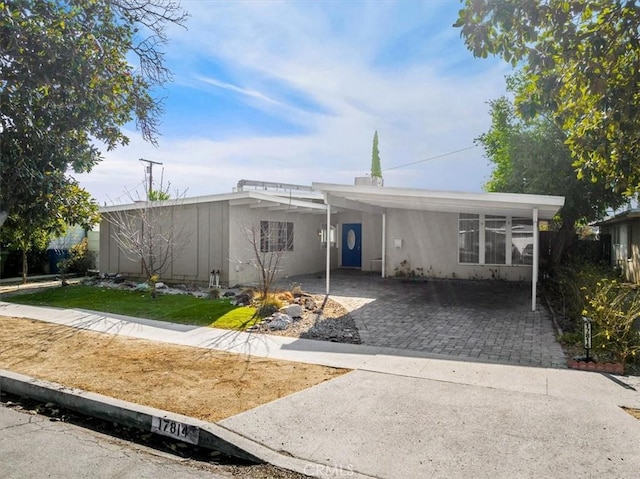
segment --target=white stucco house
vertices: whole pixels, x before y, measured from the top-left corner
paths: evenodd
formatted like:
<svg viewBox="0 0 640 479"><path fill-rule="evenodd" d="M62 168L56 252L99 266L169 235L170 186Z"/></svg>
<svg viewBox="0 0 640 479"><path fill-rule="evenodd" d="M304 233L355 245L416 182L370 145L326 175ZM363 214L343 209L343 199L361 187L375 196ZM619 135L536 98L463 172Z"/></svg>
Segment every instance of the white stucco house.
<svg viewBox="0 0 640 479"><path fill-rule="evenodd" d="M256 269L251 266L256 257L244 232L250 224L260 233L259 248L261 252L282 251L281 277L312 273L326 273L327 293L330 288L330 271L341 267L375 272L383 277L402 275L467 279L501 279L511 281L532 281L532 308L535 304L539 251L538 238L539 222L551 219L564 204L564 197L519 194L450 192L380 186L368 178L361 178L353 185L314 183L312 187L241 180L233 193L156 202L150 205L143 203L103 207L100 231L100 270L134 276L143 274L140 263L127 258L114 239L113 215L122 215L144 207L161 208L167 215L167 221L180 226L182 238L172 262L162 276L164 280L208 282L211 271L220 270L222 284L251 284L257 281Z"/></svg>

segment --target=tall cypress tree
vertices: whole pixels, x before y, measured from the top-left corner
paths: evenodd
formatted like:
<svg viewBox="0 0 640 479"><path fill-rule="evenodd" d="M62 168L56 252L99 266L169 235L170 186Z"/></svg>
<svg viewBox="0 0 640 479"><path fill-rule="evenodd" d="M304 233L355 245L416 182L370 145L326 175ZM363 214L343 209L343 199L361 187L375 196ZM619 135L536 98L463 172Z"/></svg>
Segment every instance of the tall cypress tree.
<svg viewBox="0 0 640 479"><path fill-rule="evenodd" d="M382 178L380 159L378 145L378 134L376 129L373 140L372 158L371 173L372 177Z"/></svg>

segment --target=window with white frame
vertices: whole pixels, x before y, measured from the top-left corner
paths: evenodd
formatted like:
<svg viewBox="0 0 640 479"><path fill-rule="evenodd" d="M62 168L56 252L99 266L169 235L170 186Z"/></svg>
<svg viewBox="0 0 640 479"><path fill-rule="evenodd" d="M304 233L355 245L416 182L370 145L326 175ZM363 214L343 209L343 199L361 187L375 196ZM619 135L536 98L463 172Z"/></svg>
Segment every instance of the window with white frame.
<svg viewBox="0 0 640 479"><path fill-rule="evenodd" d="M511 263L514 265L533 265L533 227L532 220L523 218L512 218L511 235Z"/></svg>
<svg viewBox="0 0 640 479"><path fill-rule="evenodd" d="M614 245L619 245L621 244L620 239L620 228L619 226L615 226L611 229L612 243Z"/></svg>
<svg viewBox="0 0 640 479"><path fill-rule="evenodd" d="M260 252L272 252L293 251L293 240L294 236L293 231L293 227L294 223L290 222L268 221L260 221Z"/></svg>
<svg viewBox="0 0 640 479"><path fill-rule="evenodd" d="M614 257L617 262L621 262L625 259L628 259L629 251L628 245L629 237L626 225L616 225L611 229L612 239L612 244L614 255Z"/></svg>
<svg viewBox="0 0 640 479"><path fill-rule="evenodd" d="M460 213L459 218L458 245L459 249L459 262L470 264L505 265L517 265L532 264L533 252L533 231L532 220L524 218L513 218L509 216L504 216Z"/></svg>
<svg viewBox="0 0 640 479"><path fill-rule="evenodd" d="M480 262L479 254L480 248L480 215L476 214L467 214L461 213L459 216L459 231L458 235L459 259L459 263L474 263L476 264Z"/></svg>
<svg viewBox="0 0 640 479"><path fill-rule="evenodd" d="M485 243L484 247L485 253L485 264L506 264L506 236L507 232L506 227L508 218L499 216L485 215L484 235Z"/></svg>
<svg viewBox="0 0 640 479"><path fill-rule="evenodd" d="M327 224L323 224L320 233L321 245L322 249L327 247L327 239L329 240L330 247L336 247L337 243L337 231L335 226L331 225L330 226L327 238Z"/></svg>

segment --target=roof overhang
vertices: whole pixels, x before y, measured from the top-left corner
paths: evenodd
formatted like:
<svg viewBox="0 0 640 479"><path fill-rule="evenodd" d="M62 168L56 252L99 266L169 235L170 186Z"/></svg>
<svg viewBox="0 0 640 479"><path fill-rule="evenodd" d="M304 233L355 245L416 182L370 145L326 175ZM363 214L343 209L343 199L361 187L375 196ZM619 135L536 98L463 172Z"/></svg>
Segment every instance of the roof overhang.
<svg viewBox="0 0 640 479"><path fill-rule="evenodd" d="M596 226L607 226L612 224L621 223L629 220L636 219L640 218L640 209L633 208L624 211L611 217L605 219L601 221L593 223Z"/></svg>
<svg viewBox="0 0 640 479"><path fill-rule="evenodd" d="M319 214L326 214L327 205L310 199L299 199L293 196L289 197L257 191L250 190L239 193L243 197L233 198L228 203L232 206L248 205L252 209L263 208L272 211Z"/></svg>
<svg viewBox="0 0 640 479"><path fill-rule="evenodd" d="M131 210L149 207L184 206L211 202L228 201L231 206L247 205L252 208L262 208L273 211L319 214L326 213L327 205L331 205L331 213L337 213L346 209L381 214L391 209L397 209L459 213L474 213L501 216L532 217L534 208L538 210L538 218L545 220L551 219L564 204L564 197L555 196L503 193L474 193L441 191L360 185L345 185L322 183L313 183L315 194L313 198L307 197L302 198L291 195L266 191L252 190L223 194L167 200L150 203L144 202L110 206L99 208L102 213ZM634 212L640 217L640 209ZM617 221L622 221L623 217L616 217Z"/></svg>
<svg viewBox="0 0 640 479"><path fill-rule="evenodd" d="M537 209L539 219L551 220L564 204L564 197L556 196L505 193L472 193L439 191L390 187L341 185L322 183L313 183L314 190L323 192L327 204L355 210L382 213L390 209L405 209L423 211L462 213L480 213L499 216L508 216L529 218L533 216L533 210Z"/></svg>
<svg viewBox="0 0 640 479"><path fill-rule="evenodd" d="M255 209L262 208L273 211L320 214L326 214L327 206L323 201L322 195L318 193L311 195L307 193L304 197L299 197L294 194L288 196L280 192L276 193L267 191L249 190L224 194L185 198L173 199L162 201L148 202L144 201L126 204L101 207L100 213L111 213L119 211L130 211L150 207L181 207L198 204L228 201L230 206L240 206L245 205ZM332 214L340 211L332 209Z"/></svg>

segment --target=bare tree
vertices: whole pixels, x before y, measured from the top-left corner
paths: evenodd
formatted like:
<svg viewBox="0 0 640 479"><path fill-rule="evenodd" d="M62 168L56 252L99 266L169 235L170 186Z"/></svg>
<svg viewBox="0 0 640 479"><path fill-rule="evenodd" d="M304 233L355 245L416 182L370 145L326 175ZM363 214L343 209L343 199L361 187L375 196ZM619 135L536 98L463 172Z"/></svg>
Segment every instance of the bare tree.
<svg viewBox="0 0 640 479"><path fill-rule="evenodd" d="M111 212L103 217L113 226L112 236L120 249L131 261L140 262L145 277L154 285L157 280L183 252L187 242L184 226L177 220L183 203L185 193L181 193L177 198L161 201L137 201L134 208ZM134 196L128 193L132 202Z"/></svg>

